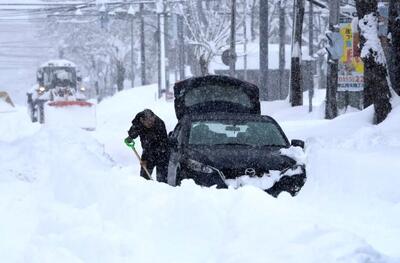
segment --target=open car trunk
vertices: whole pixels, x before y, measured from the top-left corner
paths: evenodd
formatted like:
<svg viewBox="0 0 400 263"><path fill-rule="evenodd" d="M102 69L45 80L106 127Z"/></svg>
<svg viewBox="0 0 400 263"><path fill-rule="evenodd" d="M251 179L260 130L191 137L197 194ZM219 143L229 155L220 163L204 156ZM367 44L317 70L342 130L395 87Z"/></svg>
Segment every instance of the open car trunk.
<svg viewBox="0 0 400 263"><path fill-rule="evenodd" d="M175 110L178 121L186 114L206 113L213 112L236 113L240 113L261 114L260 111L259 92L258 87L250 83L226 76L214 75L208 75L210 76L196 77L181 81L176 83L174 87L175 105Z"/></svg>

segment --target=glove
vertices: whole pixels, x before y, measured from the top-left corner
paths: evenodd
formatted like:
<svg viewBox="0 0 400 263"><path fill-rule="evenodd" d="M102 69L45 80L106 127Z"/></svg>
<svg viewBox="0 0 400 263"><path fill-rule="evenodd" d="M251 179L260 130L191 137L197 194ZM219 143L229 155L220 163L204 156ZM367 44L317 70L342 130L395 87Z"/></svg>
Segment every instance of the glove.
<svg viewBox="0 0 400 263"><path fill-rule="evenodd" d="M128 136L124 141L127 146L131 148L133 148L135 144L134 140L130 137Z"/></svg>

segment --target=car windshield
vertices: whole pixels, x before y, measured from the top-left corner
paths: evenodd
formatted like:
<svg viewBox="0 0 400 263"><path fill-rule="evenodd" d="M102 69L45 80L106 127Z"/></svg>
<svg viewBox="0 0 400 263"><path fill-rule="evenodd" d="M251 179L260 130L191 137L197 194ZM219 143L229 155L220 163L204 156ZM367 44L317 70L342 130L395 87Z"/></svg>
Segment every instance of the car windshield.
<svg viewBox="0 0 400 263"><path fill-rule="evenodd" d="M239 104L245 107L249 108L253 107L249 96L238 87L234 86L214 85L204 85L188 91L185 97L185 105L188 107L207 102L228 102L232 103Z"/></svg>
<svg viewBox="0 0 400 263"><path fill-rule="evenodd" d="M189 145L237 145L260 146L286 146L287 142L282 133L274 123L263 121L240 121L242 122L234 121L194 121L191 125L189 140Z"/></svg>

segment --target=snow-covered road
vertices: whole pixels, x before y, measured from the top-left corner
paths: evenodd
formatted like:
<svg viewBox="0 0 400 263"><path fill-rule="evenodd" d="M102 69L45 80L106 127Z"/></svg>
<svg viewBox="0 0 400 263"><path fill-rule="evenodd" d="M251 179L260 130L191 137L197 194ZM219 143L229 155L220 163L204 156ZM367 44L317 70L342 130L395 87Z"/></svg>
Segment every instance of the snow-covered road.
<svg viewBox="0 0 400 263"><path fill-rule="evenodd" d="M15 113L0 114L0 262L183 262L219 262L400 262L400 166L400 107L395 107L388 120L378 126L370 126L371 110L346 114L332 121L322 120L318 104L312 114L306 114L306 107L289 108L285 102L263 103L263 112L271 115L279 121L290 138L305 139L306 143L308 181L296 198L283 193L276 199L253 187L244 187L238 190L221 190L202 188L184 180L182 187L174 188L164 184L146 181L138 176L139 167L132 153L121 143L136 111L151 107L165 121L170 131L176 123L172 103L154 100L155 85L122 92L98 105L98 129L93 133L60 124L42 126L30 123L24 107L19 107Z"/></svg>

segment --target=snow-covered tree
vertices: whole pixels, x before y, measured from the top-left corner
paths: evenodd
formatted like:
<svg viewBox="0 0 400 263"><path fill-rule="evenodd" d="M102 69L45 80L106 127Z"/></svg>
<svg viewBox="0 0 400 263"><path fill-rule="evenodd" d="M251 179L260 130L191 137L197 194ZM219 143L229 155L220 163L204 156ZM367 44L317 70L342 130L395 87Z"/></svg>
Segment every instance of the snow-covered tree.
<svg viewBox="0 0 400 263"><path fill-rule="evenodd" d="M364 98L364 108L372 104L373 104L375 112L374 121L376 123L382 122L387 116L391 110L390 96L391 97L389 85L385 55L378 34L377 0L357 0L356 5L359 21L359 25L361 32L361 56L365 66L364 81L365 79Z"/></svg>
<svg viewBox="0 0 400 263"><path fill-rule="evenodd" d="M398 63L400 60L400 5L399 1L394 0L390 0L389 7L389 35L388 37L390 41L390 55L388 59L390 59L392 63L389 63L389 72L392 85L393 89L395 90L398 95L400 95L400 63Z"/></svg>
<svg viewBox="0 0 400 263"><path fill-rule="evenodd" d="M128 78L132 81L134 81L135 72L140 65L137 60L140 43L139 23L133 23L134 27L134 46L132 51L130 43L131 39L130 28L132 19L137 20L137 17L130 17L126 10L128 5L124 5L120 10L125 12L125 16L118 15L115 8L108 6L102 10L97 7L84 9L78 13L72 10L60 10L63 12L49 13L49 17L43 27L42 34L47 36L52 45L62 51L63 56L76 62L86 75L90 76L93 85L98 89L109 89L106 93L110 93L115 84L118 90L123 89L124 78ZM156 65L156 53L153 49L154 43L154 38L153 33L156 29L152 28L148 30L146 40L146 56L149 58L146 67L148 72L153 72ZM153 25L155 18L153 15L145 18L148 25ZM131 52L133 52L134 60L134 64L132 68Z"/></svg>
<svg viewBox="0 0 400 263"><path fill-rule="evenodd" d="M199 0L189 0L178 6L184 19L187 30L187 42L192 48L201 70L200 74L204 75L208 74L208 66L213 57L222 53L222 51L228 47L228 42L230 34L230 18L229 14L230 10L230 0L225 0L212 2Z"/></svg>

